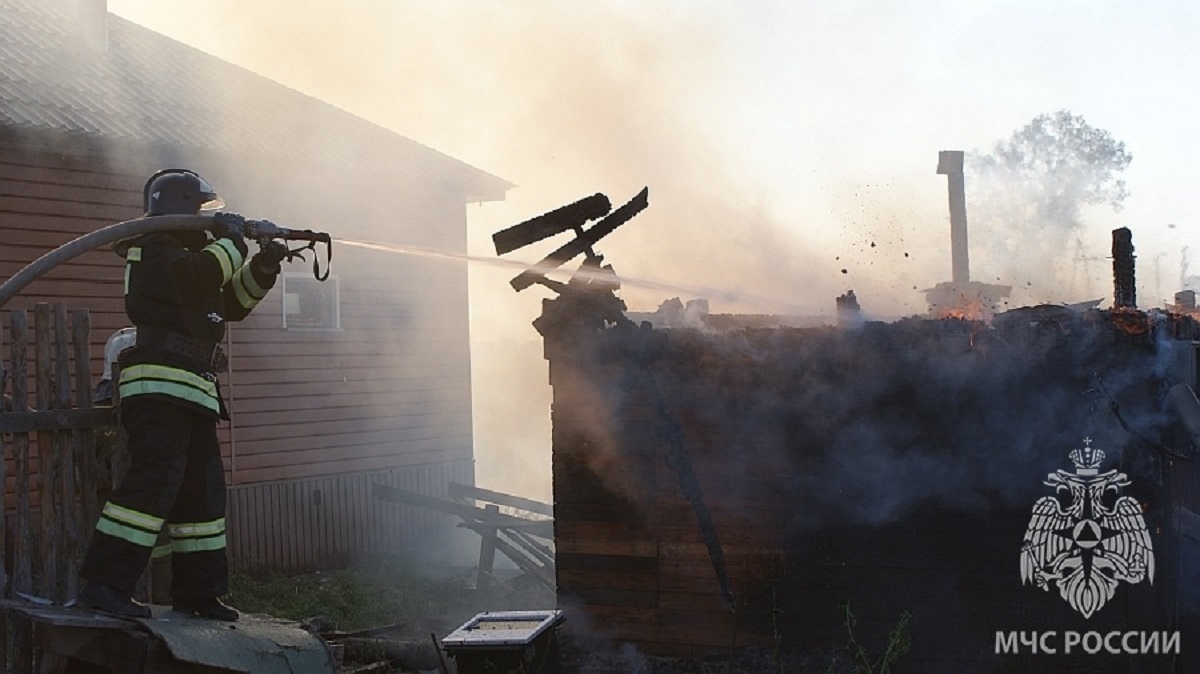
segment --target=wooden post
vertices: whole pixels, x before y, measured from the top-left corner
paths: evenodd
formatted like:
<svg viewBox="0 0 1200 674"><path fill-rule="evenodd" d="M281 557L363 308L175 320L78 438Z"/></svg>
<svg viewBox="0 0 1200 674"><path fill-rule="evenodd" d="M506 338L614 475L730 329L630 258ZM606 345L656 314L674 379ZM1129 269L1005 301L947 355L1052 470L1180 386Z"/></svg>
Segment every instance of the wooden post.
<svg viewBox="0 0 1200 674"><path fill-rule="evenodd" d="M5 436L0 435L0 599L7 599L9 595L8 578L6 570L8 559L6 541L7 532L5 524L8 516L6 495L7 477L7 463L8 443ZM0 673L9 674L8 659L9 623L6 611L0 610ZM3 331L0 329L0 417L6 412L7 371L4 366L3 349Z"/></svg>
<svg viewBox="0 0 1200 674"><path fill-rule="evenodd" d="M16 489L16 528L14 546L14 574L12 592L32 592L32 568L31 553L33 545L30 517L30 475L29 436L25 433L16 433L14 437L14 458ZM13 391L12 396L12 408L15 413L28 411L28 376L27 347L28 315L25 310L11 311L10 322Z"/></svg>
<svg viewBox="0 0 1200 674"><path fill-rule="evenodd" d="M81 533L80 543L88 536L98 517L98 508L96 488L97 470L96 462L95 433L90 427L77 431L76 471L78 476L81 510L79 529ZM90 314L88 309L77 309L72 311L72 338L75 362L75 406L84 409L93 407L89 348L90 326Z"/></svg>
<svg viewBox="0 0 1200 674"><path fill-rule="evenodd" d="M63 599L76 596L74 565L78 536L78 507L76 502L75 473L78 433L70 431L54 431L55 464L58 471L54 485L58 526L56 530L61 553L58 562L56 585L60 594L54 598ZM55 303L53 307L54 313L54 409L66 410L72 407L71 393L70 348L66 306L62 303Z"/></svg>
<svg viewBox="0 0 1200 674"><path fill-rule="evenodd" d="M16 527L14 545L14 575L10 593L20 592L27 593L32 592L32 560L31 555L33 544L30 517L30 450L28 433L14 433L14 462L16 489ZM10 312L10 322L12 374L12 412L24 412L28 410L28 364L27 359L28 315L25 310ZM14 619L11 624L12 644L12 659L15 671L32 671L21 669L31 662L30 630L28 620Z"/></svg>
<svg viewBox="0 0 1200 674"><path fill-rule="evenodd" d="M37 442L40 464L38 488L39 495L40 521L38 544L40 576L36 593L46 598L56 598L58 593L56 582L58 575L58 544L57 535L59 518L56 511L55 486L57 482L57 468L54 433L48 431L37 431ZM52 310L49 303L42 302L35 305L34 325L35 341L35 390L36 409L43 412L52 408L51 394L52 362L51 333Z"/></svg>
<svg viewBox="0 0 1200 674"><path fill-rule="evenodd" d="M477 579L477 590L481 592L486 591L490 586L494 570L494 562L497 543L497 526L491 526L481 527L478 531L481 537L479 564ZM485 509L489 515L499 515L498 504L487 504Z"/></svg>
<svg viewBox="0 0 1200 674"><path fill-rule="evenodd" d="M6 541L7 533L6 527L7 513L6 487L7 483L7 461L8 447L7 436L0 434L0 504L4 504L0 509L0 599L8 598L7 553ZM5 361L3 357L3 331L0 329L0 415L4 414L7 410L6 394L8 373L4 366ZM0 670L4 669L6 661L6 651L2 650L6 642L7 632L7 624L4 620L4 614L0 611Z"/></svg>

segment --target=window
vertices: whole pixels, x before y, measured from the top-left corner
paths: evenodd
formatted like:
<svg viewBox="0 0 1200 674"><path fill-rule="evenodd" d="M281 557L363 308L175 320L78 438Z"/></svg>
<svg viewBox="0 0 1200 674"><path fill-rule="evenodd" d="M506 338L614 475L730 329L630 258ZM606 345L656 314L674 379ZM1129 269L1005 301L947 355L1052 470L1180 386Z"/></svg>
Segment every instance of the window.
<svg viewBox="0 0 1200 674"><path fill-rule="evenodd" d="M337 277L331 276L324 281L318 281L309 274L286 272L282 274L284 298L283 305L283 328L290 330L340 330L339 284Z"/></svg>

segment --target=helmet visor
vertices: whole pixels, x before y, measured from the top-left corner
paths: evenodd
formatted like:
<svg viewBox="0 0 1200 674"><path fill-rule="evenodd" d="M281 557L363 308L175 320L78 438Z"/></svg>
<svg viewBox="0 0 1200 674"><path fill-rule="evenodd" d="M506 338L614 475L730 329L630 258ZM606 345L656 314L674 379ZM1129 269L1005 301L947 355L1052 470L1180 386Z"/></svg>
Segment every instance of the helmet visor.
<svg viewBox="0 0 1200 674"><path fill-rule="evenodd" d="M198 210L201 212L215 211L225 207L225 202L203 178L196 176L199 181L199 187L201 194L201 202Z"/></svg>

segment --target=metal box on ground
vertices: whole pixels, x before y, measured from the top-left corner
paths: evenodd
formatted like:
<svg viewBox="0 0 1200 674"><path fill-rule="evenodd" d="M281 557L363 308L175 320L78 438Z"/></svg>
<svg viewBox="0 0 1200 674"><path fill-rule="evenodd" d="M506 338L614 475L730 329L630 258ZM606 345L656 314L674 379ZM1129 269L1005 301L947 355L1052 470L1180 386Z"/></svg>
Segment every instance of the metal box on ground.
<svg viewBox="0 0 1200 674"><path fill-rule="evenodd" d="M526 610L522 611L500 611L479 613L443 639L442 646L455 661L460 674L510 672L550 672L555 668L558 655L556 628L565 620L562 610Z"/></svg>

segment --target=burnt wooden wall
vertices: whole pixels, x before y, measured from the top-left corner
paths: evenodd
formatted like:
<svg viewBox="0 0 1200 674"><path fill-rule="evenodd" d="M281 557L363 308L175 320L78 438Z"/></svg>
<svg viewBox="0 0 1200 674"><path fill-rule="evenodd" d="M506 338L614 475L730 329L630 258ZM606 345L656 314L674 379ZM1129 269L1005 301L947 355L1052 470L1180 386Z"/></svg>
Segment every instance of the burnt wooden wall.
<svg viewBox="0 0 1200 674"><path fill-rule="evenodd" d="M961 320L912 320L843 332L831 328L750 330L725 334L638 328L580 329L578 320L541 320L553 390L553 467L559 604L568 611L567 633L576 645L601 651L632 643L644 654L714 658L757 649L814 655L812 671L824 671L819 655L847 651L846 604L858 620L854 635L876 656L904 611L911 616L912 649L897 671L1104 671L1138 666L1166 672L1178 662L1107 655L1091 658L996 657L996 631L1179 630L1181 577L1175 549L1178 500L1167 486L1172 479L1195 479L1194 465L1170 460L1123 429L1108 405L1113 401L1138 432L1187 446L1159 407L1170 373L1163 350L1197 337L1191 321L1099 312L1082 315L1052 308L1042 312L1014 312L989 327ZM1124 585L1102 611L1086 621L1056 595L1020 582L1019 553L1034 501L1049 491L1041 482L1050 471L1072 468L1065 455L1088 435L1108 454L1108 466L1127 471L1155 538L1158 566L1154 584ZM684 446L723 548L725 567L737 600L736 613L726 607L695 511L669 455L675 443ZM565 296L547 303L543 319L558 319L597 305Z"/></svg>
<svg viewBox="0 0 1200 674"><path fill-rule="evenodd" d="M290 176L307 174L298 166L251 174L246 167L231 168L199 152L189 161L176 150L91 145L62 138L55 145L0 130L0 278L6 278L49 250L97 228L140 216L144 178L163 166L182 165L197 170L221 190L231 208L250 217L269 217L281 225L331 231L335 239L334 271L341 288L341 330L331 331L283 330L283 293L274 291L246 321L231 325L228 345L232 371L221 378L234 420L218 427L229 483L243 485L314 479L343 474L409 474L428 477L431 495L445 489L441 479L473 483L467 278L465 263L401 257L337 245L343 231L366 238L416 242L425 247L465 251L465 212L461 195L448 188L421 193L410 185L402 201L386 201L386 183L362 190L374 200L367 203L317 189L295 193ZM9 302L6 308L30 308L38 301L62 301L91 312L90 360L95 377L102 371L103 345L112 332L127 325L122 298L123 262L109 250L95 250L57 268ZM309 274L311 259L287 269ZM251 499L238 512L248 517ZM299 536L303 527L284 535Z"/></svg>

